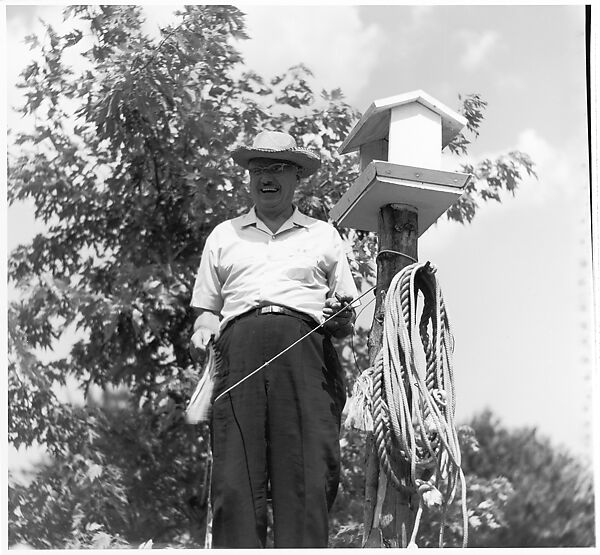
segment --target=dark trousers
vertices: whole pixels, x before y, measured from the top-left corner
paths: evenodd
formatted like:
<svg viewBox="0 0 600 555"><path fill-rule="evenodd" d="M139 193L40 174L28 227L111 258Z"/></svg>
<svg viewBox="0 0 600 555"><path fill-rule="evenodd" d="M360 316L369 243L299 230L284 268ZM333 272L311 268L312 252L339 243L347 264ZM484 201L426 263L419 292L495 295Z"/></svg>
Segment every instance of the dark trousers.
<svg viewBox="0 0 600 555"><path fill-rule="evenodd" d="M213 547L259 548L265 546L267 531L267 500L269 492L272 499L274 538L274 547L326 547L328 540L328 512L332 505L338 488L340 468L339 435L341 413L345 399L342 374L337 355L328 337L320 329L214 404L212 425L213 457L212 505L213 509ZM217 345L224 359L215 388L215 396L274 356L310 330L311 326L301 319L281 314L252 314L235 321L223 331Z"/></svg>

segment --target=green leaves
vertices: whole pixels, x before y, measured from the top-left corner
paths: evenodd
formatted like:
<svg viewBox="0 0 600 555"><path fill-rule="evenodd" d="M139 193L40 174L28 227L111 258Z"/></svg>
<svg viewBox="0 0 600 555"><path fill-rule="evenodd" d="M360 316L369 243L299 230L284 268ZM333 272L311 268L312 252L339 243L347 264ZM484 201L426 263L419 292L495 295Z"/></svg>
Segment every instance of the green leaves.
<svg viewBox="0 0 600 555"><path fill-rule="evenodd" d="M594 498L591 471L566 452L551 445L546 438L539 437L535 430L530 428L507 430L489 411L476 416L471 423L480 446L477 452L468 452L463 463L465 472L475 474L481 479L497 481L502 477L510 482L513 491L506 490L503 499L505 509L501 527L487 530L484 534L474 536L474 546L500 547L581 547L594 545ZM483 521L488 508L484 505L479 513L473 513ZM485 504L485 496L478 496L478 500Z"/></svg>
<svg viewBox="0 0 600 555"><path fill-rule="evenodd" d="M469 539L469 547L588 547L594 545L594 499L592 477L590 470L562 450L551 445L546 438L539 438L534 429L508 430L488 411L474 417L469 426L462 426L458 429L466 478ZM365 449L365 438L362 432L344 430L341 441L343 462L343 472L339 494L333 509L330 545L336 547L360 547L362 540L362 499L364 480L362 468ZM442 514L438 508L425 509L421 521L417 541L418 547L437 547L439 530ZM449 506L445 519L444 539L446 547L460 547L462 540L462 520L460 502L458 498Z"/></svg>
<svg viewBox="0 0 600 555"><path fill-rule="evenodd" d="M119 546L125 543L118 535L127 520L128 502L123 486L121 471L105 459L94 447L94 436L80 435L77 443L73 444L68 437L55 438L63 441L64 450L57 454L52 463L43 467L28 486L12 483L9 487L9 543L14 544L21 541L35 548L48 548L58 545L65 547ZM85 422L84 426L95 425L93 417ZM81 426L76 426L72 433L81 432ZM69 430L66 422L61 424L64 430ZM110 541L107 535L106 530L110 531ZM73 410L74 416L81 411Z"/></svg>
<svg viewBox="0 0 600 555"><path fill-rule="evenodd" d="M67 34L63 37L64 43L64 47L68 47L72 46L76 44L80 41L83 36L83 33L79 30L77 29L72 32Z"/></svg>
<svg viewBox="0 0 600 555"><path fill-rule="evenodd" d="M39 516L24 513L11 524L16 536L38 546L116 546L123 538L160 541L201 541L206 499L198 476L203 473L206 437L183 423L182 411L197 379L188 351L192 320L187 307L204 240L214 225L247 209L249 201L244 172L231 161L229 152L241 143L249 143L259 128L289 129L302 144L321 149L329 162L300 194L299 205L322 219L356 173L352 161L329 154L348 131L356 115L337 91L317 99L310 86L310 72L303 66L294 67L273 86L251 71L237 78L233 75L240 58L232 42L245 34L241 13L231 6L187 6L176 25L163 29L160 41L152 41L141 34L140 10L134 6L68 7L64 16L76 18L78 29L40 45L43 63L26 69L22 83L29 100L23 111L35 113L39 122L34 132L17 136L15 144L33 153L10 151L9 200L33 199L37 216L48 224L47 232L13 252L9 264L10 279L22 289L25 300L13 306L13 327L19 338L11 346L14 358L10 373L11 441L16 445L45 444L55 457L53 465L39 475L39 482L19 491L19 502L38 507ZM99 407L97 419L58 401L52 389L68 375L76 379L85 393L94 384L104 389L105 408ZM64 360L42 366L28 346L52 348L70 321L77 327L79 337ZM63 70L64 49L76 46L86 25L94 40L79 76ZM109 393L111 387L125 388L127 395L116 414ZM111 484L111 473L128 506L101 489L100 484ZM108 522L103 516L105 502L118 507L122 520ZM86 505L83 499L86 488L95 493L98 505ZM42 502L46 485L52 490L53 505ZM73 125L63 126L67 104ZM26 522L35 522L29 536ZM48 104L47 90L56 91Z"/></svg>
<svg viewBox="0 0 600 555"><path fill-rule="evenodd" d="M524 177L524 173L528 176L537 177L532 160L528 155L519 151L512 151L493 160L485 159L474 166L469 164L461 166L460 171L464 173L469 173L473 175L473 180L467 186L463 195L447 212L447 217L462 223L471 222L475 216L478 206L477 199L485 201L493 200L501 203L503 191L509 192L514 196L519 184Z"/></svg>

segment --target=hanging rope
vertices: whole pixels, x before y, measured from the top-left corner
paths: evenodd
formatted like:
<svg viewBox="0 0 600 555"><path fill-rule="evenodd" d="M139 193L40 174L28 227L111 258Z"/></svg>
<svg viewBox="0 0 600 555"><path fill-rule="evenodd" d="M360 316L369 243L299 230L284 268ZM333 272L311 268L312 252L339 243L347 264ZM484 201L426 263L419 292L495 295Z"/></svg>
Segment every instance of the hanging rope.
<svg viewBox="0 0 600 555"><path fill-rule="evenodd" d="M428 263L415 263L403 269L393 278L385 298L382 346L372 368L367 369L356 382L346 424L373 431L378 459L387 478L396 489L409 493L416 491L419 497L419 506L409 546L414 546L423 506L442 505L442 520L438 545L443 546L443 532L447 510L460 485L463 517L463 548L468 544L468 526L466 504L466 485L461 466L461 455L454 421L455 409L455 396L452 353L454 345L444 303L434 267ZM419 291L423 294L423 306L421 318L417 323L417 303ZM409 477L397 469L410 467Z"/></svg>

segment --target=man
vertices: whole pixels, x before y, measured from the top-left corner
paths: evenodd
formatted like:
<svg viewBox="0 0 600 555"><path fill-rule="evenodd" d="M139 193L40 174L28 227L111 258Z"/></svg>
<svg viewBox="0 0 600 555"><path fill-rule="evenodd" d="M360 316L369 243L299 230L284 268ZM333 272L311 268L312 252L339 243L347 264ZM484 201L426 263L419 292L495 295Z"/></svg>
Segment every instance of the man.
<svg viewBox="0 0 600 555"><path fill-rule="evenodd" d="M223 357L215 388L214 398L270 359L343 307L357 295L340 236L333 226L299 213L292 200L299 180L314 173L320 166L319 157L310 150L298 148L293 138L285 133L265 131L257 135L251 148L240 148L232 154L234 161L249 170L253 208L242 216L219 224L207 238L194 288L191 305L199 310L192 339L192 356L198 356L216 327L215 316L219 316L217 348ZM213 456L212 502L213 506L213 547L265 547L267 526L267 499L272 498L275 547L327 547L328 514L336 494L340 472L339 435L340 417L345 399L342 371L329 336L342 337L351 332L354 313L348 308L260 372L241 383L214 403L212 424Z"/></svg>

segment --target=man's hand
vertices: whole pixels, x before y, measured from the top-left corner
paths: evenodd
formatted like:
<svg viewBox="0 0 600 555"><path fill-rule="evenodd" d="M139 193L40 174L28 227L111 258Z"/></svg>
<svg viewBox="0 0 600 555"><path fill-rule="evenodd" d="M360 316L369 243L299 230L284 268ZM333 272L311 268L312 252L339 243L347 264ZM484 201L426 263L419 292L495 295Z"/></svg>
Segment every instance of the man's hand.
<svg viewBox="0 0 600 555"><path fill-rule="evenodd" d="M198 361L204 357L207 345L211 335L218 337L219 323L219 316L214 312L203 309L196 309L196 319L193 326L194 332L190 339L189 351L193 360Z"/></svg>
<svg viewBox="0 0 600 555"><path fill-rule="evenodd" d="M198 327L192 336L190 342L190 354L193 360L198 361L202 359L205 353L208 342L213 332L212 330L206 327Z"/></svg>
<svg viewBox="0 0 600 555"><path fill-rule="evenodd" d="M324 325L331 335L337 338L345 337L351 333L352 329L352 324L355 317L353 309L349 307ZM350 296L346 296L336 295L336 297L327 298L322 312L325 320L331 317L332 315L341 310L344 305L347 305L354 299Z"/></svg>

